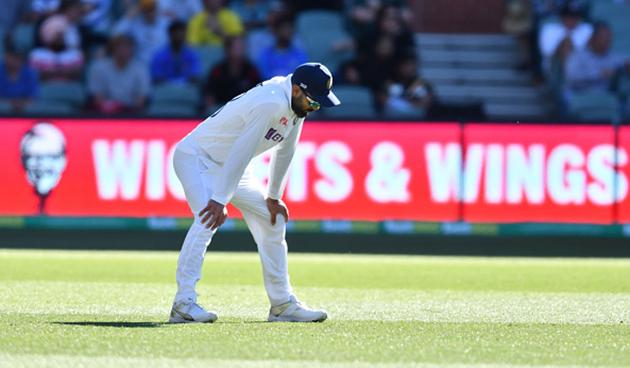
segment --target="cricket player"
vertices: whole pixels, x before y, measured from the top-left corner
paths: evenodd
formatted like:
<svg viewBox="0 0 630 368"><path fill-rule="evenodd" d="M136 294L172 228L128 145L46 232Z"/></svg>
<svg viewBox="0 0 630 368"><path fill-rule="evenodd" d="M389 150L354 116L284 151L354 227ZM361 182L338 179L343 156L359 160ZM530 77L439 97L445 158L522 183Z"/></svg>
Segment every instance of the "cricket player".
<svg viewBox="0 0 630 368"><path fill-rule="evenodd" d="M175 172L183 186L187 201L194 215L194 221L187 233L179 256L176 275L178 290L172 307L169 323L213 322L218 318L215 312L207 311L196 302L196 283L200 280L205 253L213 235L227 218L226 204L231 203L240 210L246 223L256 242L262 266L265 287L271 306L267 321L314 322L324 321L327 317L326 311L312 309L299 301L293 293L289 280L285 234L288 211L281 199L285 187L288 168L298 143L305 117L322 106L329 107L339 105L340 101L332 92L332 75L324 65L317 63L305 63L296 68L293 74L283 77L274 77L236 97L201 123L177 144L173 159ZM268 186L266 193L247 168L252 158L273 148Z"/></svg>

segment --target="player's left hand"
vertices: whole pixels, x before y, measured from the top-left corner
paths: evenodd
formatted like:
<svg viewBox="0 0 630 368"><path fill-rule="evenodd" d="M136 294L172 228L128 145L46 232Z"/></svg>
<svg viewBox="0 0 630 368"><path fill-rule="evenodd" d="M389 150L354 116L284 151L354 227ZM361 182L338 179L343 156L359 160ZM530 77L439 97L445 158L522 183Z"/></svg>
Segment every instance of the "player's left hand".
<svg viewBox="0 0 630 368"><path fill-rule="evenodd" d="M276 219L278 214L284 216L286 222L288 222L289 215L288 214L288 210L285 204L280 200L272 199L267 197L266 204L268 209L271 215L271 224L274 225L276 224Z"/></svg>

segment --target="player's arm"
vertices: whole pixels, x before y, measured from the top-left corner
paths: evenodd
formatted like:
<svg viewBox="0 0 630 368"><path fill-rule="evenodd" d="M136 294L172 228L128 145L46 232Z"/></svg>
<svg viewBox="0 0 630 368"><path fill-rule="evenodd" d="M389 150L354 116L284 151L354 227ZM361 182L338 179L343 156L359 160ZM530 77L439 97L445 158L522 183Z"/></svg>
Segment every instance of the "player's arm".
<svg viewBox="0 0 630 368"><path fill-rule="evenodd" d="M272 103L266 103L253 108L251 114L249 114L252 118L246 125L240 136L236 139L229 152L220 172L217 176L213 190L213 194L207 206L200 211L199 215L202 223L206 223L206 227L214 229L222 224L227 216L225 208L233 196L237 186L246 168L252 159L261 140L264 136L272 120L271 118L278 110L277 105Z"/></svg>
<svg viewBox="0 0 630 368"><path fill-rule="evenodd" d="M268 191L267 206L271 214L271 224L275 225L278 214L282 215L287 222L289 216L287 208L281 200L284 191L286 186L288 175L288 170L298 144L303 124L300 124L300 126L296 127L278 147L272 154L270 164L270 171Z"/></svg>

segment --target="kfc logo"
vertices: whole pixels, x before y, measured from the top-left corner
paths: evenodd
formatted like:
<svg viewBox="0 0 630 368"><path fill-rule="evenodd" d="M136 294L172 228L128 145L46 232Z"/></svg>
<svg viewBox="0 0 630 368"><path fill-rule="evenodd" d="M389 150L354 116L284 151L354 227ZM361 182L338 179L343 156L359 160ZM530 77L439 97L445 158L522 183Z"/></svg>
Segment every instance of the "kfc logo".
<svg viewBox="0 0 630 368"><path fill-rule="evenodd" d="M28 181L33 187L40 200L39 202L38 211L42 215L45 211L45 202L51 191L56 187L60 180L67 163L66 154L66 142L63 133L51 123L42 122L35 125L25 133L20 142L21 161Z"/></svg>

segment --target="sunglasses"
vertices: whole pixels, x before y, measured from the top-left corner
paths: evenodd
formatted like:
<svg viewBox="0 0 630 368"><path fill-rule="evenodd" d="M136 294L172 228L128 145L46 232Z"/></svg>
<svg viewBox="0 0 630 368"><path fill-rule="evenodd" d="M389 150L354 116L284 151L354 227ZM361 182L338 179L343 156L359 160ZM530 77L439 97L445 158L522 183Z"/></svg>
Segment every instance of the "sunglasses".
<svg viewBox="0 0 630 368"><path fill-rule="evenodd" d="M303 89L302 90L303 92L306 97L308 103L310 107L316 110L320 109L321 105L321 104L310 97L307 92Z"/></svg>

